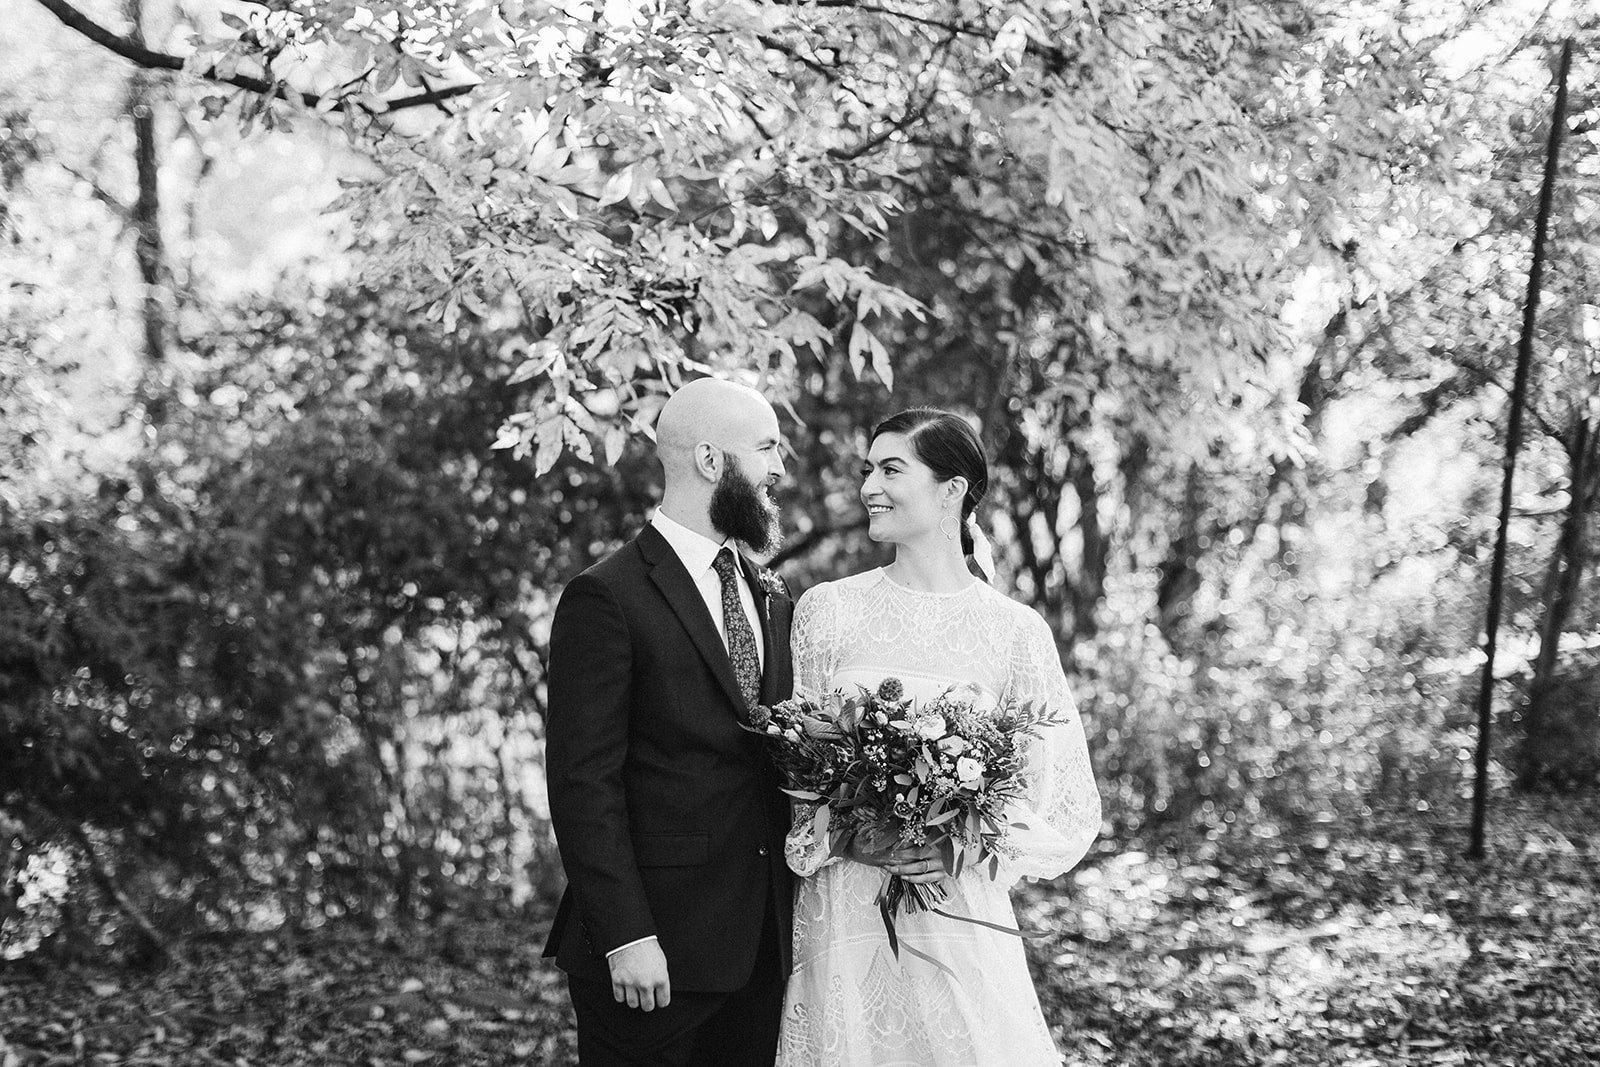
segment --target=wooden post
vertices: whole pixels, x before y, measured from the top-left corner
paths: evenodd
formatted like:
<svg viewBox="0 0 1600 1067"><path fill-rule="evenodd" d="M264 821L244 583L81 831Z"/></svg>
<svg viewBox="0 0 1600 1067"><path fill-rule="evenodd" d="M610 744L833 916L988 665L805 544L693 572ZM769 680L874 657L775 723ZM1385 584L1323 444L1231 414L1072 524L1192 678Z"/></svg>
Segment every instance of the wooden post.
<svg viewBox="0 0 1600 1067"><path fill-rule="evenodd" d="M1511 407L1504 460L1499 523L1490 581L1485 644L1485 659L1478 700L1478 729L1469 859L1480 860L1486 855L1484 843L1488 782L1488 768L1492 736L1492 702L1496 645L1502 601L1508 533L1516 459L1522 431L1523 411L1530 365L1560 142L1566 120L1568 76L1573 45L1570 38L1563 44L1557 76L1557 90L1537 215L1527 293L1510 401Z"/></svg>

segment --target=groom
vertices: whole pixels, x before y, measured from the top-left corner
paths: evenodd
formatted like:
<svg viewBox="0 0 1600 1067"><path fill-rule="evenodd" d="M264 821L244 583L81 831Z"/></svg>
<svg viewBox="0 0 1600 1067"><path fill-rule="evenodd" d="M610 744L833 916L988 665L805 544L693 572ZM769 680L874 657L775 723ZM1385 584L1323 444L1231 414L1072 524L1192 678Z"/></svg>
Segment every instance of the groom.
<svg viewBox="0 0 1600 1067"><path fill-rule="evenodd" d="M749 705L786 699L792 691L789 638L792 604L780 581L755 567L735 542L761 553L777 544L777 511L766 491L784 474L777 417L769 403L753 389L710 378L691 381L668 399L655 425L657 453L665 474L665 494L652 520L633 541L574 578L563 591L552 626L548 682L547 765L551 816L568 882L545 951L567 973L583 1067L635 1064L752 1067L774 1062L784 985L790 964L791 884L783 853L790 810L756 736L742 728Z"/></svg>

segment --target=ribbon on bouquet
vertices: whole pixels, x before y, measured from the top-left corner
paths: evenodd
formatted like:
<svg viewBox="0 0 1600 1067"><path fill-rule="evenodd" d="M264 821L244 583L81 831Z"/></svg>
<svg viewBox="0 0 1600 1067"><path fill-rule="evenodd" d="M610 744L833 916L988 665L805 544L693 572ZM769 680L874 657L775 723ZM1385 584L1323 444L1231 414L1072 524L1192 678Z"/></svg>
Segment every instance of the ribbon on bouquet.
<svg viewBox="0 0 1600 1067"><path fill-rule="evenodd" d="M1038 938L1046 936L1047 931L1008 926L975 918L969 916L957 915L933 906L930 911L943 917L973 924L989 928L998 932L1016 936L1023 939Z"/></svg>
<svg viewBox="0 0 1600 1067"><path fill-rule="evenodd" d="M884 922L891 950L898 960L901 947L910 954L929 963L947 975L956 983L960 984L960 978L950 967L937 959L907 943L902 942L895 929L893 917L893 905L885 895L879 899L879 909Z"/></svg>
<svg viewBox="0 0 1600 1067"><path fill-rule="evenodd" d="M901 899L908 896L915 901L914 907L918 910L925 910L942 917L972 924L1024 939L1045 936L1045 931L1014 927L949 912L921 898L921 892L892 874L878 897L877 902L891 950L898 960L901 947L910 954L931 964L958 983L961 979L950 967L902 940L895 929L894 911ZM943 890L936 890L939 894L935 899L943 899Z"/></svg>

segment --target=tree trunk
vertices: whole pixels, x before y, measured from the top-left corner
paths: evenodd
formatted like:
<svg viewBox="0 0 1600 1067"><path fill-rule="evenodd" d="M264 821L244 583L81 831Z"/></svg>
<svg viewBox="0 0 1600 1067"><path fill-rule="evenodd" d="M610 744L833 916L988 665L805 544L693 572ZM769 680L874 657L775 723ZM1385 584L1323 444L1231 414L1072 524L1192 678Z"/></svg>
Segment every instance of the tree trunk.
<svg viewBox="0 0 1600 1067"><path fill-rule="evenodd" d="M160 229L159 168L154 99L149 75L140 70L134 74L129 91L126 107L134 132L137 193L132 212L132 221L135 233L135 252L143 290L141 315L143 350L147 368L157 365L164 360L166 328L165 304L162 290L165 273L165 252ZM143 46L143 0L125 0L125 10L131 24L130 39Z"/></svg>
<svg viewBox="0 0 1600 1067"><path fill-rule="evenodd" d="M1201 585L1199 563L1202 554L1200 523L1203 509L1200 488L1201 477L1199 463L1190 466L1186 479L1178 530L1170 543L1166 557L1159 566L1159 582L1157 592L1158 623L1169 644L1176 646L1179 626L1188 618L1193 600Z"/></svg>
<svg viewBox="0 0 1600 1067"><path fill-rule="evenodd" d="M1051 576L1062 563L1059 558L1059 543L1055 543L1055 551L1041 551L1035 542L1032 517L1041 514L1050 525L1052 539L1060 507L1060 482L1050 474L1050 453L1048 447L1034 448L1027 443L1020 429L1013 428L1005 443L1004 464L1016 472L1018 492L1015 508L1018 547L1021 558L1021 572L1031 583L1034 603L1052 616Z"/></svg>
<svg viewBox="0 0 1600 1067"><path fill-rule="evenodd" d="M1068 475L1080 504L1077 524L1082 544L1082 557L1080 571L1076 581L1070 583L1072 599L1071 608L1074 625L1071 640L1092 636L1097 628L1096 616L1098 607L1104 596L1110 548L1109 539L1100 522L1100 492L1094 476L1093 464L1088 455L1080 450L1072 450L1068 460Z"/></svg>
<svg viewBox="0 0 1600 1067"><path fill-rule="evenodd" d="M1576 420L1566 447L1570 462L1570 498L1552 560L1540 628L1540 643L1524 713L1525 734L1520 751L1517 784L1522 790L1537 786L1564 743L1553 709L1549 707L1561 637L1579 597L1583 572L1588 562L1587 523L1599 483L1596 427L1581 417Z"/></svg>
<svg viewBox="0 0 1600 1067"><path fill-rule="evenodd" d="M1568 77L1573 46L1570 38L1563 45L1557 76L1557 86L1535 227L1527 291L1512 385L1497 532L1489 585L1483 668L1476 707L1478 734L1474 757L1474 787L1467 858L1477 860L1485 858L1486 815L1493 722L1492 709L1495 658L1504 587L1508 534L1517 455L1522 429L1524 404L1530 367L1561 137L1566 121Z"/></svg>
<svg viewBox="0 0 1600 1067"><path fill-rule="evenodd" d="M1314 457L1307 457L1304 467L1285 455L1274 460L1262 497L1256 520L1246 527L1246 545L1250 545L1264 528L1276 535L1276 560L1291 574L1298 573L1298 556L1288 555L1308 519L1308 497L1313 479ZM1342 342L1348 339L1352 304L1339 308L1327 322L1312 357L1302 372L1296 399L1305 408L1304 427L1313 441L1318 440L1324 409L1333 395L1334 383L1341 371L1336 358Z"/></svg>
<svg viewBox="0 0 1600 1067"><path fill-rule="evenodd" d="M397 852L394 886L396 919L402 929L410 929L420 914L422 867L421 847L417 839L417 820L409 788L410 768L409 751L405 741L403 728L390 730L389 744L394 754L395 772L393 777L396 793L391 799L397 818L395 833Z"/></svg>
<svg viewBox="0 0 1600 1067"><path fill-rule="evenodd" d="M362 644L354 638L341 642L342 657L351 683L349 713L359 732L382 786L382 800L393 819L393 827L386 825L380 835L377 854L366 861L378 869L384 860L383 845L392 843L395 851L389 886L394 896L394 913L401 926L409 925L414 900L415 862L412 853L412 807L407 786L407 755L401 730L394 720L376 713L373 709L398 707L398 693L382 693L377 681L363 677L357 666L361 659ZM375 912L382 900L377 890L378 873L374 870L366 900L369 912Z"/></svg>

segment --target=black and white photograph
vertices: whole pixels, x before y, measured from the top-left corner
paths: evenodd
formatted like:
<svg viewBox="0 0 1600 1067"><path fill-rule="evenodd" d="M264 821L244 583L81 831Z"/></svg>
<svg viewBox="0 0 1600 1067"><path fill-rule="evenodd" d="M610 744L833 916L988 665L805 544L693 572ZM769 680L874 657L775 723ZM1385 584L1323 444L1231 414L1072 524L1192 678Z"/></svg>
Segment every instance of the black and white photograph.
<svg viewBox="0 0 1600 1067"><path fill-rule="evenodd" d="M0 1067L1600 1067L1600 11L1591 0L0 0Z"/></svg>

